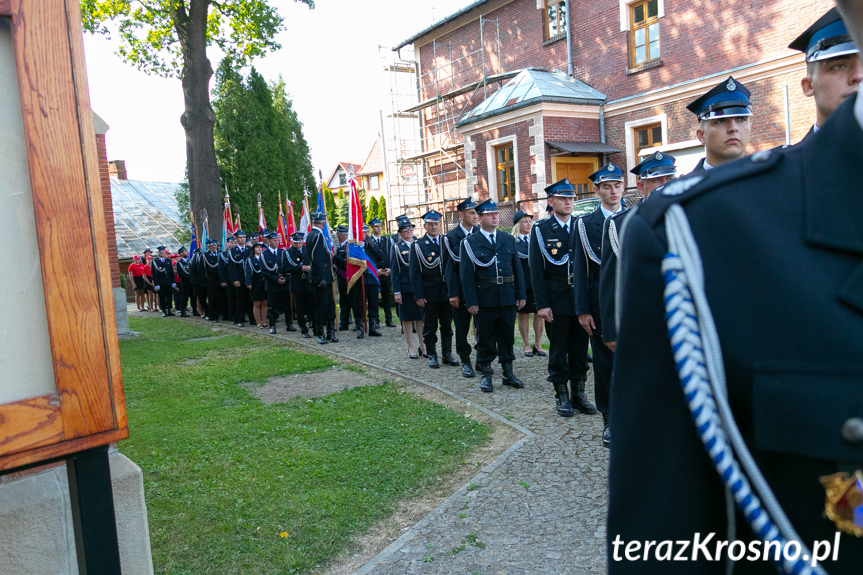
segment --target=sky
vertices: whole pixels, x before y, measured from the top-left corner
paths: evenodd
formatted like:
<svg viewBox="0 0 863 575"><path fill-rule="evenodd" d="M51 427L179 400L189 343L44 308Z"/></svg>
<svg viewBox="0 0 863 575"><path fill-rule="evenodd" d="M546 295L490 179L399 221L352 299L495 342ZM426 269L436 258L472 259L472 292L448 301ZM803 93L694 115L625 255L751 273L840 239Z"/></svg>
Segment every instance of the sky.
<svg viewBox="0 0 863 575"><path fill-rule="evenodd" d="M282 74L309 145L316 177L320 168L326 178L338 161L364 160L380 130L380 111L385 90L381 53L394 57L391 48L437 21L470 4L473 0L433 0L426 2L383 0L317 0L313 11L303 4L282 1L275 4L284 18L286 30L276 38L283 48L253 62L256 68L268 81L275 81ZM183 101L180 79L145 75L126 64L116 55L118 43L85 33L84 40L92 109L111 127L106 135L108 160L125 160L129 179L180 182L185 174L185 134L180 123ZM211 48L209 54L214 71L219 63Z"/></svg>

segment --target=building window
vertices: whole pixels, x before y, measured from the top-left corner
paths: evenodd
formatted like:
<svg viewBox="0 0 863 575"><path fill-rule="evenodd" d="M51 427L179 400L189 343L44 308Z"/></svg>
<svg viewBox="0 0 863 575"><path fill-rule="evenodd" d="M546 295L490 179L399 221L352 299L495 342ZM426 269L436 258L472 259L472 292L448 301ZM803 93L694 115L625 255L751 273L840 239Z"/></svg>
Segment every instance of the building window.
<svg viewBox="0 0 863 575"><path fill-rule="evenodd" d="M508 202L514 200L515 180L514 146L512 142L494 148L495 159L496 163L498 202Z"/></svg>
<svg viewBox="0 0 863 575"><path fill-rule="evenodd" d="M660 58L659 7L659 0L647 0L630 5L631 36L630 41L632 66L635 67Z"/></svg>
<svg viewBox="0 0 863 575"><path fill-rule="evenodd" d="M344 172L340 172L342 173L339 173L339 185L342 186L346 186L347 184L347 176Z"/></svg>
<svg viewBox="0 0 863 575"><path fill-rule="evenodd" d="M544 20L545 40L553 39L566 34L566 18L567 12L564 0L545 0Z"/></svg>
<svg viewBox="0 0 863 575"><path fill-rule="evenodd" d="M369 178L369 189L372 190L377 190L380 188L379 177L378 175L371 175Z"/></svg>
<svg viewBox="0 0 863 575"><path fill-rule="evenodd" d="M639 157L641 150L657 146L663 145L662 136L662 125L658 123L640 127L635 129L635 140L636 158Z"/></svg>

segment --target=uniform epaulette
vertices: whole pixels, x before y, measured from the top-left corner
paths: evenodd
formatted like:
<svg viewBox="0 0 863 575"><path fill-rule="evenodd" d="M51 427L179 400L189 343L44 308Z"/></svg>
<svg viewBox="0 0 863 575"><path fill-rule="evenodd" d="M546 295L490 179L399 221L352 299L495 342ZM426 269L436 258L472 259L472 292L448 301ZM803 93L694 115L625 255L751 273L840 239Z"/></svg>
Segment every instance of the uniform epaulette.
<svg viewBox="0 0 863 575"><path fill-rule="evenodd" d="M784 157L787 150L776 148L769 150L759 151L752 155L718 168L680 178L667 183L652 192L649 200L639 205L638 214L652 225L657 223L671 205L682 203L729 183L738 182L771 170L778 166Z"/></svg>

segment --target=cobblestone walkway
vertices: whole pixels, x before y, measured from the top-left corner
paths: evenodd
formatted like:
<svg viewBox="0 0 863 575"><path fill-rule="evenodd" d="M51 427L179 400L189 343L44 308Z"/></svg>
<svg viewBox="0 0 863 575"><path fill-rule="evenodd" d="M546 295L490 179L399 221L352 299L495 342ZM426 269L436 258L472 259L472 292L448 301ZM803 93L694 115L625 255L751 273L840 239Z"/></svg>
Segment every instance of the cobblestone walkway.
<svg viewBox="0 0 863 575"><path fill-rule="evenodd" d="M563 418L556 415L551 384L546 381L547 358L523 356L517 339L514 371L527 385L520 391L500 385L500 366L495 362L494 393L481 393L478 378L464 379L458 367L429 368L425 359L410 359L400 329L382 327L383 337L357 340L353 331L339 332L340 343L319 345L312 339L301 339L299 332L286 334L280 322L278 337L328 353L334 353L427 384L473 405L522 431L526 435L465 485L355 573L359 575L452 574L506 575L606 573L605 526L608 493L607 486L608 451L601 446L602 421L600 415ZM588 397L593 401L592 374L588 380ZM264 330L244 328L259 334Z"/></svg>

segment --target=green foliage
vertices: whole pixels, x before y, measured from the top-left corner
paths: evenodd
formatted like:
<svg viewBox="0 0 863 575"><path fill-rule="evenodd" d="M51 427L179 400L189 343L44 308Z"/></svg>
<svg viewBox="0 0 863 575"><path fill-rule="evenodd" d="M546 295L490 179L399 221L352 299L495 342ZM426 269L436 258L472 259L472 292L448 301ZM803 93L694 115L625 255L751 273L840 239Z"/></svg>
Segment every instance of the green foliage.
<svg viewBox="0 0 863 575"><path fill-rule="evenodd" d="M367 221L375 218L379 218L379 204L377 199L373 195L369 201L367 210L369 218Z"/></svg>
<svg viewBox="0 0 863 575"><path fill-rule="evenodd" d="M337 210L336 203L335 199L331 190L323 183L324 200L327 213L328 216L335 215Z"/></svg>
<svg viewBox="0 0 863 575"><path fill-rule="evenodd" d="M167 321L155 318L130 318L130 327L143 335L120 342L130 434L118 447L143 469L155 571L159 574L214 573L280 573L307 572L344 550L351 538L390 512L396 502L418 496L463 462L467 453L489 437L489 429L476 421L388 384L355 388L328 396L264 405L237 383L262 382L273 376L328 370L334 364L329 357L299 353L280 341L253 335L237 335L195 322Z"/></svg>
<svg viewBox="0 0 863 575"><path fill-rule="evenodd" d="M178 216L182 227L174 234L182 245L188 243L191 237L191 233L190 228L191 224L190 195L188 179L180 184L173 194L178 206Z"/></svg>
<svg viewBox="0 0 863 575"><path fill-rule="evenodd" d="M264 0L158 0L139 2L116 0L81 0L81 9L84 31L119 39L118 55L127 63L145 72L167 77L180 77L184 62L183 45L189 32L190 21L202 8L206 15L206 46L215 45L232 60L245 64L253 58L281 48L274 38L285 29L282 18L274 7ZM298 0L313 9L314 0Z"/></svg>
<svg viewBox="0 0 863 575"><path fill-rule="evenodd" d="M338 203L336 215L336 223L333 225L347 225L348 215L348 203L347 198L342 189L340 187L338 194Z"/></svg>
<svg viewBox="0 0 863 575"><path fill-rule="evenodd" d="M367 223L368 219L367 212L368 214L366 199L366 191L363 189L358 189L357 191L358 195L359 193L362 216L362 221Z"/></svg>
<svg viewBox="0 0 863 575"><path fill-rule="evenodd" d="M388 223L387 210L386 199L383 195L379 203L379 208L378 217L383 223L383 228L385 234L388 230Z"/></svg>
<svg viewBox="0 0 863 575"><path fill-rule="evenodd" d="M257 195L261 194L265 216L269 228L275 230L280 207L284 210L285 195L294 202L295 208L301 208L304 189L314 190L315 185L309 149L302 132L302 127L287 96L283 79L270 86L253 66L245 79L234 67L232 61L226 58L217 69L213 103L216 116L214 130L216 154L221 175L228 187L232 202L240 211L242 220L247 227L257 229L258 214ZM283 202L279 205L279 191ZM295 222L300 217L295 212Z"/></svg>

